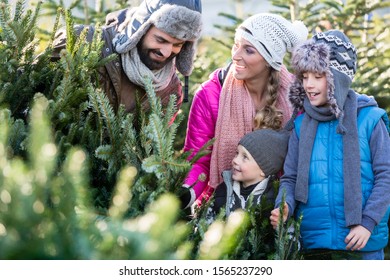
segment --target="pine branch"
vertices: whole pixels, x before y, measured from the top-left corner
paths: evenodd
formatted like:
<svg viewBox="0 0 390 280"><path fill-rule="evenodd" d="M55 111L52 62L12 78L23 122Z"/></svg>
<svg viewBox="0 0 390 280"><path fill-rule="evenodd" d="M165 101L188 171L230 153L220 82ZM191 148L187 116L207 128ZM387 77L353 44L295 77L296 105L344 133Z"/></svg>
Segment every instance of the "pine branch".
<svg viewBox="0 0 390 280"><path fill-rule="evenodd" d="M123 219L127 212L130 200L131 200L132 194L130 189L134 182L136 178L137 174L137 169L133 167L125 167L120 173L116 188L113 197L111 206L108 212L111 217L115 219Z"/></svg>
<svg viewBox="0 0 390 280"><path fill-rule="evenodd" d="M52 45L55 38L55 36L58 30L61 16L64 12L63 9L59 8L57 11L53 27L53 31L52 29L50 39L49 41L48 44L48 48L51 52Z"/></svg>
<svg viewBox="0 0 390 280"><path fill-rule="evenodd" d="M195 163L196 161L205 155L211 153L211 148L214 142L215 142L215 138L212 138L204 144L201 148L190 160L191 164Z"/></svg>
<svg viewBox="0 0 390 280"><path fill-rule="evenodd" d="M15 7L14 21L16 22L21 19L24 12L25 12L24 7L26 7L26 0L21 0L16 2Z"/></svg>
<svg viewBox="0 0 390 280"><path fill-rule="evenodd" d="M162 106L155 94L151 77L145 77L145 87L146 93L148 97L148 101L150 105L151 111L152 112L156 114L157 114L157 116L162 118L163 116L163 111Z"/></svg>
<svg viewBox="0 0 390 280"><path fill-rule="evenodd" d="M0 12L0 16L1 36L2 41L13 42L15 41L14 35L12 31L9 26L9 24L11 21L11 16L12 16L11 12L11 8L7 0L1 0ZM17 4L22 1L18 0Z"/></svg>
<svg viewBox="0 0 390 280"><path fill-rule="evenodd" d="M66 48L70 54L73 54L75 43L77 39L74 30L74 24L72 15L70 10L66 10L62 12L64 12L64 16L66 25L66 39L67 37L66 44Z"/></svg>
<svg viewBox="0 0 390 280"><path fill-rule="evenodd" d="M302 219L302 217L295 221L292 218L284 224L283 217L283 209L285 202L285 193L283 193L281 205L279 208L279 220L276 232L275 242L276 246L276 251L274 257L275 260L299 259L299 238L300 226Z"/></svg>

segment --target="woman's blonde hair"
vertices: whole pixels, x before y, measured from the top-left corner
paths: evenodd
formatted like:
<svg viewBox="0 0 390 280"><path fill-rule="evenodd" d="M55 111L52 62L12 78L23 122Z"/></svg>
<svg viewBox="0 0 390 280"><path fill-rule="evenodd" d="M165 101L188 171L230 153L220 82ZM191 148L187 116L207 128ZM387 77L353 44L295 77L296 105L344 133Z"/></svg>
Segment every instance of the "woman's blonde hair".
<svg viewBox="0 0 390 280"><path fill-rule="evenodd" d="M282 127L283 113L282 111L276 108L276 103L278 95L279 82L280 78L280 72L272 68L271 68L269 81L265 91L266 105L261 109L257 111L254 120L254 130L264 128L276 129L277 130Z"/></svg>

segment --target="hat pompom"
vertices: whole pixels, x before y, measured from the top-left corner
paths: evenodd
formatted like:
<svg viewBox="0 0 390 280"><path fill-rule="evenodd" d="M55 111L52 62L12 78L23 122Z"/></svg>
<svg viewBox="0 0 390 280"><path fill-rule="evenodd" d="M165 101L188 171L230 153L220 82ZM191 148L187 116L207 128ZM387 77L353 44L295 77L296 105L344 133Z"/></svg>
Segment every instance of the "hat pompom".
<svg viewBox="0 0 390 280"><path fill-rule="evenodd" d="M298 41L302 42L306 40L307 40L308 34L308 30L307 28L302 21L298 20L292 23L293 27L292 27L298 38ZM293 50L288 50L291 51ZM293 47L295 47L294 45Z"/></svg>

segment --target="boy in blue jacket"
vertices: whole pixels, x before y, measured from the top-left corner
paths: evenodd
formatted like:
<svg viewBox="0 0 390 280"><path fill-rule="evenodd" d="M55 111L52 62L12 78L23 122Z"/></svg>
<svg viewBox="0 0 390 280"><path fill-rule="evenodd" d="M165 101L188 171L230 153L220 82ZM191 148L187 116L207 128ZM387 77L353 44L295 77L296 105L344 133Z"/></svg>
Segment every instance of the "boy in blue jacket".
<svg viewBox="0 0 390 280"><path fill-rule="evenodd" d="M327 252L330 256L335 252L356 252L355 256L364 259L384 259L384 249L388 242L388 224L390 200L390 142L388 126L389 122L386 112L380 108L372 97L355 93L350 87L356 70L357 60L355 48L345 34L336 30L319 33L298 48L293 55L292 64L297 78L292 85L289 96L296 112L301 110L305 112L294 120L294 128L289 141L289 146L278 196L270 218L272 224L276 229L280 217L279 210L283 194L286 193L286 203L283 207L283 221L294 214L303 217L301 227L301 243L304 256L320 256L317 252Z"/></svg>

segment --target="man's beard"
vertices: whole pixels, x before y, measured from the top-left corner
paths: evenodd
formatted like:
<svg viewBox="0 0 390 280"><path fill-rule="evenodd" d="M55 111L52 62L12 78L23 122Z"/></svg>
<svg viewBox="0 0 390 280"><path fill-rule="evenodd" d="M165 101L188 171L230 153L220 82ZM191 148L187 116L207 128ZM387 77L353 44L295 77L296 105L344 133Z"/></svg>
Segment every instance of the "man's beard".
<svg viewBox="0 0 390 280"><path fill-rule="evenodd" d="M151 58L150 54L154 52L156 52L160 54L158 50L153 49L149 49L143 48L141 44L140 43L137 47L139 56L142 63L151 70L159 70L161 69L171 61L176 55L177 54L172 54L170 57L163 61L157 61Z"/></svg>

